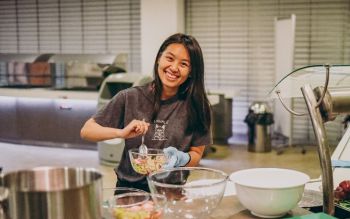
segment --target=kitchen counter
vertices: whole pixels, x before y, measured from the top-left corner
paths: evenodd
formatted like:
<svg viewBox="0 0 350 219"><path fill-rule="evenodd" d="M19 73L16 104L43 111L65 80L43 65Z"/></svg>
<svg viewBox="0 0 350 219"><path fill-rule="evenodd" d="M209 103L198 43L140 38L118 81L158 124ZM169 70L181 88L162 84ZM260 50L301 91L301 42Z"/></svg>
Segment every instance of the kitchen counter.
<svg viewBox="0 0 350 219"><path fill-rule="evenodd" d="M0 123L5 125L0 127L0 141L5 142L30 145L47 146L69 148L97 149L96 143L85 141L80 138L80 130L86 120L96 113L98 100L98 91L82 91L52 90L48 88L0 88Z"/></svg>
<svg viewBox="0 0 350 219"><path fill-rule="evenodd" d="M209 218L212 219L244 219L248 219L253 218L251 219L260 218L251 214L249 210L248 210L243 206L241 204L238 199L236 195L230 195L232 196L227 196L223 197L223 198L217 209L213 212ZM283 218L287 218L290 217L304 215L312 213L300 207L295 207L297 208L292 209L289 213L283 216Z"/></svg>
<svg viewBox="0 0 350 219"><path fill-rule="evenodd" d="M23 97L38 98L59 99L70 99L91 100L96 100L97 102L98 96L98 91L78 91L60 90L56 90L48 88L0 88L0 96L15 97Z"/></svg>

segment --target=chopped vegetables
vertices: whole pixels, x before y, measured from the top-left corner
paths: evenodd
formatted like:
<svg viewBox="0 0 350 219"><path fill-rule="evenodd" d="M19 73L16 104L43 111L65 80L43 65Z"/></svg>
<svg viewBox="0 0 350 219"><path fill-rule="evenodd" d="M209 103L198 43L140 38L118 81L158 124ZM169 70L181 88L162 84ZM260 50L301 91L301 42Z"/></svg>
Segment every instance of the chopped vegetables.
<svg viewBox="0 0 350 219"><path fill-rule="evenodd" d="M160 219L161 217L161 211L159 211L155 210L154 203L151 201L147 201L147 202L143 204L140 206L133 206L128 208L124 208L120 207L113 209L113 213L112 214L115 219Z"/></svg>
<svg viewBox="0 0 350 219"><path fill-rule="evenodd" d="M144 174L148 174L152 172L156 171L162 168L166 161L166 159L164 155L160 154L161 155L140 155L135 158L131 157L131 163L133 168L137 173Z"/></svg>

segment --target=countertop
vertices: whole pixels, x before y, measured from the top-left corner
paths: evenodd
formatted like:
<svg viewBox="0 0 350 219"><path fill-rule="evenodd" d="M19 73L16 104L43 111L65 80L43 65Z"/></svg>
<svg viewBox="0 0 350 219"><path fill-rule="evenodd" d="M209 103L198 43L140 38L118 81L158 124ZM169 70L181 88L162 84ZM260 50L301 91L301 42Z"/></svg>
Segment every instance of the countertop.
<svg viewBox="0 0 350 219"><path fill-rule="evenodd" d="M225 196L220 203L216 210L211 214L209 218L212 219L251 219L260 218L251 214L249 210L248 210L243 206L241 204L238 199L236 195L231 195L229 196ZM310 214L311 212L299 207L297 207L293 209L285 215L282 217L285 218Z"/></svg>
<svg viewBox="0 0 350 219"><path fill-rule="evenodd" d="M39 98L60 99L71 99L92 100L98 100L98 91L79 91L59 90L55 90L47 88L0 88L0 96L13 97L24 97Z"/></svg>

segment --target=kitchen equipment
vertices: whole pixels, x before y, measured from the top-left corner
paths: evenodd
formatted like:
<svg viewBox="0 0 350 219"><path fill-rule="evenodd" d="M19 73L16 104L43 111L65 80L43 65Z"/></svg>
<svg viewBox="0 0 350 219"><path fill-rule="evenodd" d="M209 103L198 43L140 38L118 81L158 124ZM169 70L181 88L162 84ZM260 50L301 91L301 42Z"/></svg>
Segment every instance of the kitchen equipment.
<svg viewBox="0 0 350 219"><path fill-rule="evenodd" d="M27 63L31 63L35 61L39 54L8 54L0 53L0 61L1 65L0 72L0 79L1 77L0 84L1 86L10 87L28 87L28 82L27 73L28 75Z"/></svg>
<svg viewBox="0 0 350 219"><path fill-rule="evenodd" d="M146 155L147 155L148 151L148 148L147 147L144 143L144 135L142 135L142 142L140 146L139 147L139 153Z"/></svg>
<svg viewBox="0 0 350 219"><path fill-rule="evenodd" d="M342 171L337 175L338 173L332 169L328 140L324 123L334 120L339 114L350 113L350 65L312 65L310 66L305 66L295 70L288 74L278 82L270 92L271 97L278 98L287 111L296 116L310 115L311 120L318 145L318 151L322 174L323 206L323 211L328 214L335 215L334 194L334 186L333 177L337 178L349 176L349 171ZM308 112L296 112L288 107L283 101L282 97L286 98L295 97L303 97L307 106ZM349 137L344 135L340 142L342 151L336 159L341 159L341 156L350 156L342 153L347 150L350 144L341 142L348 142Z"/></svg>
<svg viewBox="0 0 350 219"><path fill-rule="evenodd" d="M253 152L271 152L271 130L270 125L274 123L273 119L273 115L271 112L270 108L266 102L258 101L254 101L250 106L248 111L248 115L245 117L244 121L248 127L248 151Z"/></svg>
<svg viewBox="0 0 350 219"><path fill-rule="evenodd" d="M2 176L0 185L8 189L9 194L8 199L8 213L11 219L31 219L35 218L46 219L60 219L64 218L85 219L100 219L101 215L102 175L94 169L84 168L56 167L39 167L31 169L6 173Z"/></svg>
<svg viewBox="0 0 350 219"><path fill-rule="evenodd" d="M211 105L212 119L212 135L214 144L229 144L229 140L232 136L232 132L233 128L232 127L233 123L232 120L232 116L233 98L239 95L239 91L232 88L228 89L223 89L222 87L219 89L207 89L207 96L209 101ZM210 149L210 147L206 147L206 149Z"/></svg>
<svg viewBox="0 0 350 219"><path fill-rule="evenodd" d="M8 200L8 189L3 187L0 187L0 219L5 219L9 218L8 213L8 208L7 210L8 202L7 204Z"/></svg>
<svg viewBox="0 0 350 219"><path fill-rule="evenodd" d="M127 193L131 193L135 192L138 193L142 193L142 192L146 193L145 191L138 189L134 188L122 187L117 187L115 188L103 188L102 193L103 200L102 207L102 214L104 219L108 219L112 218L112 214L111 216L109 209L110 200L113 196Z"/></svg>
<svg viewBox="0 0 350 219"><path fill-rule="evenodd" d="M117 56L113 54L55 54L47 60L51 63L54 70L53 77L53 85L55 89L72 90L88 90L97 91L103 79L103 71L109 66L114 66L114 61Z"/></svg>
<svg viewBox="0 0 350 219"><path fill-rule="evenodd" d="M139 149L139 153L146 155L147 155L148 151L148 149L146 145L144 143L144 133L142 136L141 146L140 144ZM141 120L144 122L145 120L146 119Z"/></svg>
<svg viewBox="0 0 350 219"><path fill-rule="evenodd" d="M28 76L28 82L30 86L38 87L44 87L51 86L52 84L52 79L55 75L51 75L54 66L50 63L48 63L48 60L55 54L41 54L36 58L34 62L30 63L27 64L28 73L27 78Z"/></svg>
<svg viewBox="0 0 350 219"><path fill-rule="evenodd" d="M150 190L152 194L162 194L166 196L167 200L167 204L164 210L164 217L170 219L179 218L183 219L188 218L206 218L213 212L220 202L224 193L228 176L227 174L219 170L197 167L180 167L172 169L156 171L152 173L147 177Z"/></svg>
<svg viewBox="0 0 350 219"><path fill-rule="evenodd" d="M110 214L111 218L118 219L132 218L145 219L158 219L162 218L162 214L164 207L166 203L166 199L164 195L156 194L152 194L145 192L133 192L129 193L125 193L116 195L110 198L108 202Z"/></svg>
<svg viewBox="0 0 350 219"><path fill-rule="evenodd" d="M138 173L141 174L147 174L158 170L162 168L165 163L166 165L167 159L162 149L157 149L149 148L147 153L139 152L139 148L133 148L135 149L130 149L129 152L130 161L134 170Z"/></svg>
<svg viewBox="0 0 350 219"><path fill-rule="evenodd" d="M253 215L265 218L274 218L281 217L287 213L290 210L297 206L297 203L301 200L305 184L311 179L305 174L294 170L274 168L255 168L253 169L247 169L235 172L230 175L230 179L234 182L238 198L242 205L249 209Z"/></svg>

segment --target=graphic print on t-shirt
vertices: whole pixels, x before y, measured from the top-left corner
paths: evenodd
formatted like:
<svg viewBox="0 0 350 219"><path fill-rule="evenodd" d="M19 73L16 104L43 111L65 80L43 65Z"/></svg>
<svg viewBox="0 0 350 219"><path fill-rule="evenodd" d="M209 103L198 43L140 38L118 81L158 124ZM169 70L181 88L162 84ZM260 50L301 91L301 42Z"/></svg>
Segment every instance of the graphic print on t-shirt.
<svg viewBox="0 0 350 219"><path fill-rule="evenodd" d="M168 121L160 120L155 120L154 123L155 124L154 128L155 126L154 135L152 139L153 140L157 140L161 141L163 140L167 140L166 136L165 135L165 130L168 123Z"/></svg>

